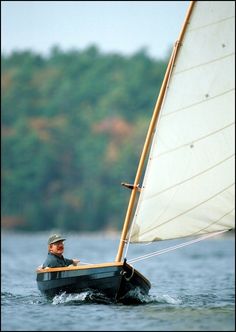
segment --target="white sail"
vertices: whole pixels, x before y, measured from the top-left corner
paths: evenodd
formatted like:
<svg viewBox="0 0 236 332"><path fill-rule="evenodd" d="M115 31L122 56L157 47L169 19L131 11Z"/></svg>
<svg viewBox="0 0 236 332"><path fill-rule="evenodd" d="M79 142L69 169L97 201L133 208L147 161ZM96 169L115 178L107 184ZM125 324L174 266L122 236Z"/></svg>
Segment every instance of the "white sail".
<svg viewBox="0 0 236 332"><path fill-rule="evenodd" d="M130 237L131 242L148 242L196 235L234 228L235 154L235 103L234 99L235 95L235 34L235 1L200 1L195 3L169 81L167 90L157 124L148 161L141 192L134 217Z"/></svg>

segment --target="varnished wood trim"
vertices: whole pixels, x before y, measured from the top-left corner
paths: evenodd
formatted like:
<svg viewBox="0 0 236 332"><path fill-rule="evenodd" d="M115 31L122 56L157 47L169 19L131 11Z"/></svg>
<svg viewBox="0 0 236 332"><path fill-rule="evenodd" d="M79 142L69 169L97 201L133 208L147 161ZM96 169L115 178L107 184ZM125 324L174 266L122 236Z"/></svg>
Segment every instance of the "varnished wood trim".
<svg viewBox="0 0 236 332"><path fill-rule="evenodd" d="M124 264L121 262L111 262L109 263L90 264L84 265L73 266L63 267L50 268L38 269L36 271L37 273L41 273L54 272L62 271L81 270L90 269L94 268L111 267L117 266L118 267L122 266Z"/></svg>

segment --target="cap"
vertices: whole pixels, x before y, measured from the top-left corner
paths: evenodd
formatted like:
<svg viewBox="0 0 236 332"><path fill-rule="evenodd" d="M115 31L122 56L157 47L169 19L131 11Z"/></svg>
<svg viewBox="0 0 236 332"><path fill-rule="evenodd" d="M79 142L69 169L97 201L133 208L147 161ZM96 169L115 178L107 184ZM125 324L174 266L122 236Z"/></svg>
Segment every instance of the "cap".
<svg viewBox="0 0 236 332"><path fill-rule="evenodd" d="M65 238L58 234L54 234L50 236L48 240L48 245L52 244L59 241L62 241L67 240Z"/></svg>

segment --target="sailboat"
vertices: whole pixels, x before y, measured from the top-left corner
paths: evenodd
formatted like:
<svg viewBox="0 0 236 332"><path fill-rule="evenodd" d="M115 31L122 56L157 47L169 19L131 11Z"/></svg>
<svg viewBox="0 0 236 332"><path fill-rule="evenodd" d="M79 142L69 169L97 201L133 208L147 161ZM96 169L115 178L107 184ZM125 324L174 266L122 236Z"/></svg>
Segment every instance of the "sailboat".
<svg viewBox="0 0 236 332"><path fill-rule="evenodd" d="M191 1L188 8L179 37L174 46L157 100L137 169L135 180L132 184L123 183L131 192L116 258L111 262L55 268L37 269L37 284L40 291L50 297L62 292L77 293L87 290L103 293L113 302L128 303L132 292L138 289L141 294L147 295L151 287L151 282L132 266L136 259L128 260L129 243L147 243L184 238L188 238L187 241L160 251L141 256L140 260L185 246L228 231L235 228L234 206L235 180L234 176L235 164L235 121L234 116L235 76L235 42L235 1Z"/></svg>

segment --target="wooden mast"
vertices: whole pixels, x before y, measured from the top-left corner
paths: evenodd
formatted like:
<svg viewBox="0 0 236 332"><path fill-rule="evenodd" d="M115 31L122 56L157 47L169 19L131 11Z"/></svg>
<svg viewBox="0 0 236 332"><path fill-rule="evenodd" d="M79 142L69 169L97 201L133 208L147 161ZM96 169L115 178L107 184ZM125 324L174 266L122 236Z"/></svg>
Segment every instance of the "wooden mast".
<svg viewBox="0 0 236 332"><path fill-rule="evenodd" d="M163 81L159 95L154 109L152 118L149 127L148 131L139 163L133 187L128 206L124 223L119 245L117 254L115 262L120 262L122 258L125 241L127 234L134 205L139 183L142 173L143 168L150 146L153 135L158 118L162 104L166 91L168 83L175 61L179 47L180 46L192 11L194 5L196 1L191 1L189 6L183 26L178 39L175 44L171 55L165 75Z"/></svg>

